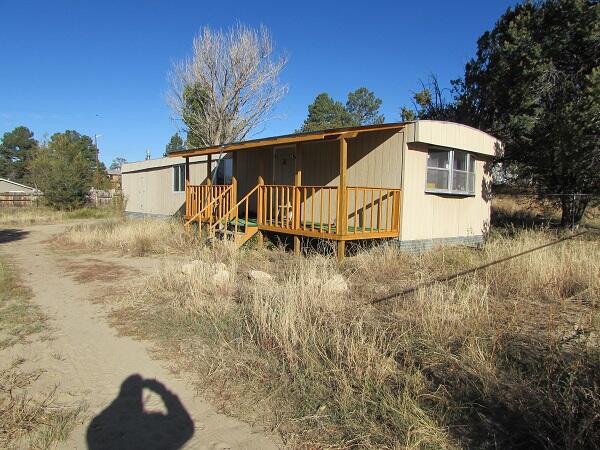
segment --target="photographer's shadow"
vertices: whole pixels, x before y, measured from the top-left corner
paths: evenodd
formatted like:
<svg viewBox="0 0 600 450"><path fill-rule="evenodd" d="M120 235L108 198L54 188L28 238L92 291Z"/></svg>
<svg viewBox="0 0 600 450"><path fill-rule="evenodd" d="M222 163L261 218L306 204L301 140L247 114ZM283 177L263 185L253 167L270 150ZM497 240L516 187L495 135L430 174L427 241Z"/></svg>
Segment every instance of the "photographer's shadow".
<svg viewBox="0 0 600 450"><path fill-rule="evenodd" d="M87 429L87 445L90 450L119 449L165 449L172 450L181 448L194 434L194 425L190 416L176 395L171 392L161 383L155 380L144 379L138 374L130 376L123 382L118 396L113 402L92 420ZM160 397L167 412L145 412L142 397L144 389L154 392Z"/></svg>

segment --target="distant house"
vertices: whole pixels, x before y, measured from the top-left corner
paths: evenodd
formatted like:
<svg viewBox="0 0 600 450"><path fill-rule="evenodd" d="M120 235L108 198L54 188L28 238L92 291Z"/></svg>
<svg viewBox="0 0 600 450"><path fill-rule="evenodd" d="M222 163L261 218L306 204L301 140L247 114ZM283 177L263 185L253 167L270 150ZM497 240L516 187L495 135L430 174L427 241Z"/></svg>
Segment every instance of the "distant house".
<svg viewBox="0 0 600 450"><path fill-rule="evenodd" d="M108 169L107 172L109 179L113 184L113 186L117 189L121 189L121 180L122 176L121 173L121 169L119 166L118 168L112 169Z"/></svg>
<svg viewBox="0 0 600 450"><path fill-rule="evenodd" d="M0 178L0 193L15 193L32 194L40 192L36 188L24 185L4 178Z"/></svg>
<svg viewBox="0 0 600 450"><path fill-rule="evenodd" d="M496 138L474 128L451 122L422 120L417 121L343 128L271 137L205 148L176 151L167 158L123 165L123 187L128 199L127 208L136 213L170 215L180 210L188 222L198 222L211 231L232 236L239 246L253 235L268 232L294 236L294 250L299 251L302 238L321 238L338 242L338 256L343 257L346 242L382 238L396 238L404 248L426 248L440 244L476 244L482 242L490 221L491 162L501 144ZM231 179L222 176L218 181L206 175L222 168L215 165L216 160L231 161Z"/></svg>
<svg viewBox="0 0 600 450"><path fill-rule="evenodd" d="M37 206L39 200L42 196L42 193L36 188L21 184L8 179L0 178L0 208L7 207L22 207Z"/></svg>

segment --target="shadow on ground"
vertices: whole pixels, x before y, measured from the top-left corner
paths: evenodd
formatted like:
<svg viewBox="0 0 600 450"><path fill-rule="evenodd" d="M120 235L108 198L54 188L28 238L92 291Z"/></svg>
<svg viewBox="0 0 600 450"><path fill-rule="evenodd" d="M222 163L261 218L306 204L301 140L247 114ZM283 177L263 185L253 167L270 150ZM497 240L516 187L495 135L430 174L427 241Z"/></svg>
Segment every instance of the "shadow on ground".
<svg viewBox="0 0 600 450"><path fill-rule="evenodd" d="M30 232L18 229L0 229L0 244L20 240L25 238Z"/></svg>
<svg viewBox="0 0 600 450"><path fill-rule="evenodd" d="M194 435L194 423L178 397L157 380L143 379L140 375L134 374L125 379L118 395L109 406L92 419L87 430L87 442L89 450L120 449L142 449L151 450L160 449L171 450L180 449ZM145 411L144 407L143 396L145 392L151 392L159 396L167 412Z"/></svg>

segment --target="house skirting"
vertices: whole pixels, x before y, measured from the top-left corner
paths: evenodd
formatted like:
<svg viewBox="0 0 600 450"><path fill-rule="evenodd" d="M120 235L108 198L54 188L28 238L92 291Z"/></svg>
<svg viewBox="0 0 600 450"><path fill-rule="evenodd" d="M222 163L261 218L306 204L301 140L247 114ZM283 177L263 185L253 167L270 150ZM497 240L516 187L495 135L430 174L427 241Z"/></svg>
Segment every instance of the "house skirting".
<svg viewBox="0 0 600 450"><path fill-rule="evenodd" d="M125 216L126 218L135 219L146 219L167 220L171 219L175 216L171 215L157 214L139 212L135 212L125 211Z"/></svg>
<svg viewBox="0 0 600 450"><path fill-rule="evenodd" d="M480 247L484 242L484 235L471 235L469 236L464 236L418 240L407 240L399 241L399 245L402 250L411 251L423 251L430 250L437 247L444 246L459 246Z"/></svg>

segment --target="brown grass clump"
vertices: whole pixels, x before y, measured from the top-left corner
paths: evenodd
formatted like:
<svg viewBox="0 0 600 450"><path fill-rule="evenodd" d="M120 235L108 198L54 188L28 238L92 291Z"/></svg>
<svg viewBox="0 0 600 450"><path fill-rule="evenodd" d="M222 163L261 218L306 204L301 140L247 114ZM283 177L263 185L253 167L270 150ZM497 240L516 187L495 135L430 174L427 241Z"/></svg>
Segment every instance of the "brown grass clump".
<svg viewBox="0 0 600 450"><path fill-rule="evenodd" d="M114 319L127 332L157 341L166 356L173 358L230 412L267 421L283 433L289 445L316 447L423 448L576 448L595 447L600 440L600 356L598 349L600 282L600 240L588 235L474 273L445 284L436 283L377 307L368 306L369 300L552 241L555 232L540 230L493 234L484 249L444 248L420 254L401 253L394 245L384 245L359 253L340 268L333 259L314 254L302 259L279 251L234 251L230 246L198 247L191 266L168 265L161 272L133 286L121 299ZM253 281L247 276L253 268L271 273L273 280ZM337 288L340 277L350 286L348 292Z"/></svg>

